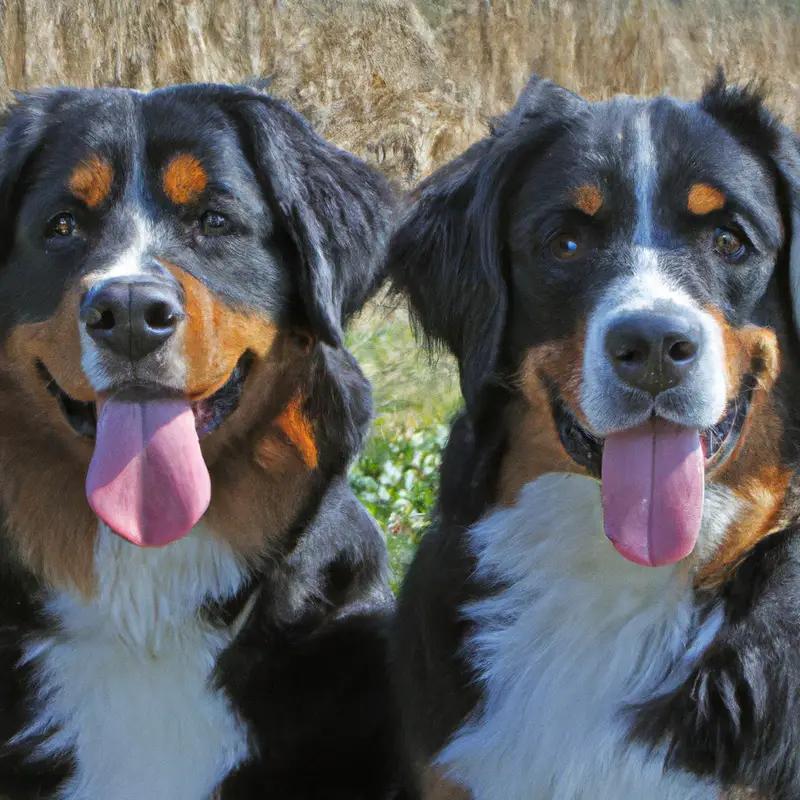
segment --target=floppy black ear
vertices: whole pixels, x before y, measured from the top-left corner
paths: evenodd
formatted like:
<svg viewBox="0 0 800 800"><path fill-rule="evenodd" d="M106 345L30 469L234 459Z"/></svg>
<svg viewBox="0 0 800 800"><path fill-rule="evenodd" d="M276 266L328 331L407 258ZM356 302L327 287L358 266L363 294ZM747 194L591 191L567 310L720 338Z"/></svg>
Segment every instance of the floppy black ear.
<svg viewBox="0 0 800 800"><path fill-rule="evenodd" d="M777 174L781 203L783 207L786 248L788 252L789 281L795 328L800 335L800 140L795 133L779 123L764 105L762 90L756 86L727 86L722 70L718 70L714 79L705 90L701 103L704 109L748 146L772 162Z"/></svg>
<svg viewBox="0 0 800 800"><path fill-rule="evenodd" d="M52 91L33 95L17 94L15 101L0 111L0 262L6 257L13 237L15 216L18 203L18 189L27 164L35 153L46 127L47 110L55 95Z"/></svg>
<svg viewBox="0 0 800 800"><path fill-rule="evenodd" d="M789 276L793 314L796 331L800 337L800 140L793 132L786 129L783 134L776 159L777 166L785 187L786 201L789 207L788 215L789 227L785 232L788 249L789 267Z"/></svg>
<svg viewBox="0 0 800 800"><path fill-rule="evenodd" d="M531 158L566 127L585 101L573 93L533 75L511 112L493 123L491 134L428 178L410 197L410 205L392 239L389 254L389 269L395 291L406 293L415 321L429 341L446 345L459 360L462 391L469 407L475 403L484 385L495 376L504 334L508 300L503 261L503 210L522 160Z"/></svg>
<svg viewBox="0 0 800 800"><path fill-rule="evenodd" d="M388 182L356 157L335 147L316 134L302 117L284 104L264 94L242 89L235 92L229 109L243 126L242 133L265 190L302 257L300 291L313 334L331 346L342 345L344 325L348 317L360 308L381 282L392 218L393 196Z"/></svg>

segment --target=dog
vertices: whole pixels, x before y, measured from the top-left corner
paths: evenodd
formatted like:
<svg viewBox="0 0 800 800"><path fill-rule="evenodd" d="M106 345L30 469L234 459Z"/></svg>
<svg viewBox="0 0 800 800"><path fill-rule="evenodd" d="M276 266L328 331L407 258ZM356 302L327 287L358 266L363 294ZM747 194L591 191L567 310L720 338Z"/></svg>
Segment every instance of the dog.
<svg viewBox="0 0 800 800"><path fill-rule="evenodd" d="M391 186L362 162L322 140L290 107L249 87L189 84L142 93L131 90L57 88L20 95L5 113L0 130L0 439L0 796L6 799L133 800L228 800L248 797L382 799L394 796L399 758L388 684L387 623L392 607L383 534L349 489L346 470L364 441L371 414L370 386L344 345L343 327L379 284L395 206Z"/></svg>
<svg viewBox="0 0 800 800"><path fill-rule="evenodd" d="M390 273L431 344L447 347L457 357L466 408L454 423L443 460L437 513L401 588L393 657L409 758L423 797L486 800L708 800L742 795L781 800L800 797L800 533L797 498L800 357L795 320L800 294L798 143L767 110L757 86L729 86L720 73L696 102L622 97L594 104L536 75L488 136L432 176L414 194L390 246Z"/></svg>

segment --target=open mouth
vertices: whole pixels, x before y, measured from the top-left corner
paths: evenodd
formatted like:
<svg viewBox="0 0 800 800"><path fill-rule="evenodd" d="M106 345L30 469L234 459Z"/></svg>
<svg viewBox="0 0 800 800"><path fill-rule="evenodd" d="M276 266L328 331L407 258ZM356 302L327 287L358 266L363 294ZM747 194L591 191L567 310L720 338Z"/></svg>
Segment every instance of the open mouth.
<svg viewBox="0 0 800 800"><path fill-rule="evenodd" d="M212 395L191 405L195 420L195 427L198 437L202 438L217 429L227 417L237 409L243 389L253 361L251 353L245 353L240 359L225 384ZM42 362L38 360L37 369L51 395L56 399L63 414L75 433L83 438L94 439L97 431L97 411L95 402L83 402L75 400L63 391Z"/></svg>
<svg viewBox="0 0 800 800"><path fill-rule="evenodd" d="M745 423L756 382L752 376L747 376L743 382L740 394L729 402L721 421L700 432L705 455L706 475L712 474L725 464L735 448ZM604 440L587 431L567 405L559 393L555 384L550 384L551 409L562 445L569 456L578 464L584 467L594 477L600 478Z"/></svg>

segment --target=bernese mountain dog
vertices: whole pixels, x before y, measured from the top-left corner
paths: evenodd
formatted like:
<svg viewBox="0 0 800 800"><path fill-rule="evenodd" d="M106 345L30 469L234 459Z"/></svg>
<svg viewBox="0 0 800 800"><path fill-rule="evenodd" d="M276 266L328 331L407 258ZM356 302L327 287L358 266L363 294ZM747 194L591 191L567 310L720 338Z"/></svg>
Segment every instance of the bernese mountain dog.
<svg viewBox="0 0 800 800"><path fill-rule="evenodd" d="M800 463L800 354L793 311L800 297L800 175L797 140L765 108L756 88L728 86L720 74L696 102L625 97L593 103L536 76L488 136L427 180L414 196L390 246L390 269L427 337L456 354L466 407L454 424L443 462L437 519L422 543L402 589L393 657L410 760L424 797L501 800L717 800L737 796L792 800L800 797L800 515L796 470Z"/></svg>
<svg viewBox="0 0 800 800"><path fill-rule="evenodd" d="M346 470L364 440L371 413L370 387L343 343L343 326L380 281L394 205L390 186L364 163L324 142L292 109L248 87L194 85L152 91L58 88L19 96L0 121L0 795L5 800L231 800L238 798L381 800L395 796L398 746L389 692L387 622L392 609L383 535L347 486Z"/></svg>

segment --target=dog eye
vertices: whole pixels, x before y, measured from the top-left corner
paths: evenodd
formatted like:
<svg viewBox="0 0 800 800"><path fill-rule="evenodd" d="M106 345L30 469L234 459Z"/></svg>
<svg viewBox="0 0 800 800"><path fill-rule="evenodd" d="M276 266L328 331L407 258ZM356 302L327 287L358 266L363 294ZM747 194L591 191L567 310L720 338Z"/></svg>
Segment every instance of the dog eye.
<svg viewBox="0 0 800 800"><path fill-rule="evenodd" d="M76 228L76 221L73 215L68 212L61 212L49 220L48 224L47 233L49 238L65 238L71 236L74 232Z"/></svg>
<svg viewBox="0 0 800 800"><path fill-rule="evenodd" d="M550 250L553 256L559 260L563 261L576 260L583 252L583 244L577 236L572 234L560 234L553 239L550 244Z"/></svg>
<svg viewBox="0 0 800 800"><path fill-rule="evenodd" d="M714 249L718 254L731 261L738 261L746 254L746 246L742 240L741 236L732 230L724 228L718 228L714 233Z"/></svg>
<svg viewBox="0 0 800 800"><path fill-rule="evenodd" d="M216 212L208 211L200 219L203 235L210 236L218 235L225 232L228 228L228 220L222 215Z"/></svg>

